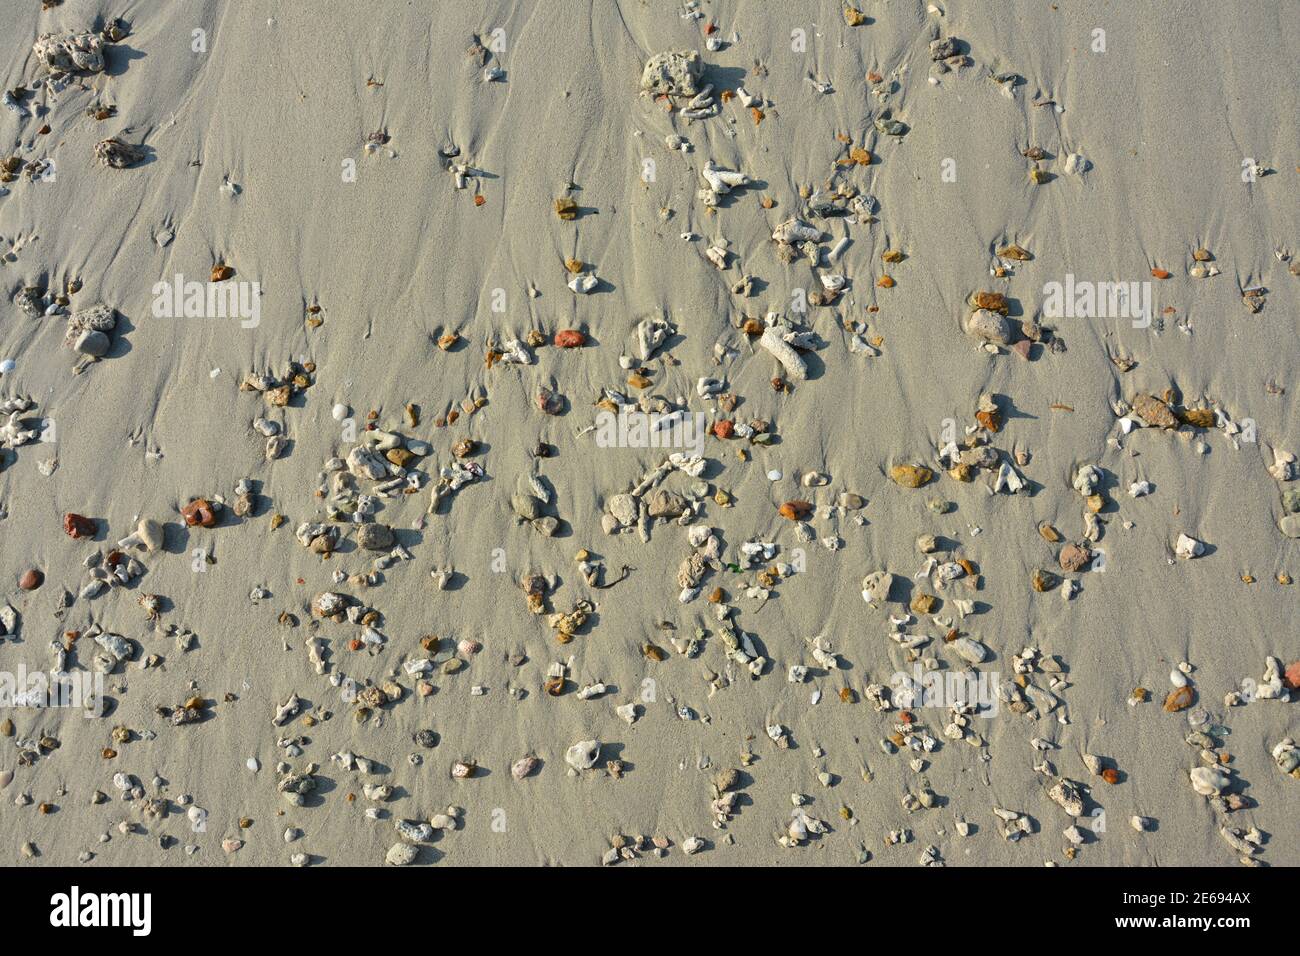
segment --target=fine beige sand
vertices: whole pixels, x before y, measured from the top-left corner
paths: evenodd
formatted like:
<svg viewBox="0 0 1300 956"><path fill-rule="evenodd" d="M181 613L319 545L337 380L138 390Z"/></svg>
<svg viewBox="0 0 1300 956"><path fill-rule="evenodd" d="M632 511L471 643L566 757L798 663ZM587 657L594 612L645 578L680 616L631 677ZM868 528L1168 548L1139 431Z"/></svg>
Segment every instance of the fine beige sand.
<svg viewBox="0 0 1300 956"><path fill-rule="evenodd" d="M1237 865L1220 826L1259 831L1263 864L1300 864L1295 788L1270 751L1299 728L1295 701L1224 702L1245 677L1261 682L1268 657L1296 661L1298 544L1279 529L1287 483L1269 474L1275 451L1300 452L1297 369L1297 21L1286 3L990 3L857 0L868 22L849 27L839 3L703 2L694 20L675 2L230 3L72 0L0 6L0 74L31 116L0 110L0 151L54 166L0 194L1 399L30 396L55 439L0 451L0 584L21 623L0 645L0 669L48 669L63 634L99 626L134 641L135 656L104 679L111 711L97 720L65 708L3 707L15 733L0 740L0 860L20 864L210 865L383 864L400 820L463 811L417 853L416 865L598 864L616 835L668 838L668 855L638 850L639 865L855 864L916 866L929 846L946 865ZM590 432L604 388L718 418L771 423L772 444L708 437L699 524L716 530L728 563L756 539L803 567L756 600L757 569L710 571L694 601L678 603L688 528L656 521L648 537L602 532L604 505L664 459L660 449L599 447ZM876 712L865 691L910 664L889 623L922 590L944 603L906 628L946 670L965 666L943 643L949 624L992 650L979 669L1013 682L1015 654L1034 645L1069 672L1053 713L974 718L983 746L945 739L946 707L911 710L940 746L929 754L882 752L900 712ZM486 474L426 516L429 490L382 500L377 516L410 552L366 588L331 576L369 572L373 556L348 540L326 561L294 539L299 523L324 520L322 468L355 445L330 413L336 402L433 449L410 467L435 479L465 437ZM645 61L666 50L699 50L714 88L760 96L762 122L733 95L714 117L688 122L639 88ZM260 289L260 321L154 315L154 284L177 275L204 283L217 262ZM996 395L1005 421L990 441L1029 483L1019 494L990 493L991 472L962 483L944 472L937 450L967 433L982 393ZM1093 282L1152 282L1155 322L1043 316L1044 286L1070 275ZM63 314L34 318L13 303L25 286L60 292L77 279L72 311L103 302L119 313L110 353L77 374ZM106 47L107 67L52 95L31 48L41 34L98 31L115 16L128 35ZM963 330L973 290L1005 293L1016 325L1037 318L1058 344L990 354ZM147 573L94 599L80 597L88 554L111 551L145 517L166 524L165 549L133 552ZM808 380L774 392L779 365L740 327L775 311L818 334ZM1104 469L1106 502L1093 570L1066 575L1039 524L1083 542L1085 502L1070 484L1086 463ZM1191 788L1190 716L1206 721L1244 808L1225 814ZM1114 404L1168 391L1175 410L1212 409L1236 427L1119 430ZM556 576L550 610L595 602L592 618L566 646L528 606L519 581L529 571ZM359 624L313 620L309 603L330 590L379 611L383 649L351 651ZM801 196L831 180L876 198L875 222L807 216ZM758 679L726 657L709 593L716 587L768 662ZM1087 788L1086 840L1073 855L1041 761ZM587 333L585 348L538 347L531 366L485 362L488 345L567 328ZM282 409L238 385L249 373L283 374L288 362L312 363L311 384ZM770 233L795 215L823 230L822 265L782 262ZM553 491L554 538L516 521L509 502L536 470ZM980 588L919 582L918 535L937 535L940 560L970 560ZM678 333L645 367L649 386L628 386L637 322L667 316ZM362 682L398 681L405 694L360 722L331 673ZM465 638L483 647L422 697L404 662L448 658ZM278 764L319 765L318 788L297 808L277 792ZM706 161L751 177L709 211L698 194ZM711 782L723 768L742 768L732 819L714 828ZM795 313L791 298L829 273L849 279L836 302ZM94 146L108 137L147 147L143 161L122 170L97 163ZM830 831L783 847L795 793ZM1190 662L1195 706L1169 714L1161 706L1178 663ZM217 528L185 527L179 509L196 496L227 502ZM958 37L969 64L938 73L929 55L935 37ZM863 575L887 569L899 577L888 605L863 602ZM570 774L565 749L590 738L603 743L597 768ZM789 499L815 503L810 543L776 509ZM603 281L590 295L569 291L565 261L578 258ZM113 786L118 772L169 806L161 819ZM573 556L584 547L599 557L612 588L588 587ZM291 444L267 463L257 417L278 421ZM936 471L923 489L895 485L889 468L912 462ZM1028 814L1033 832L1007 842L994 806ZM177 727L156 712L198 695L203 718ZM1075 582L1074 599L1030 587L1039 567ZM724 378L734 415L696 393L700 377ZM551 698L542 686L553 661L570 662L568 692ZM1013 242L1033 253L996 279L994 251ZM472 171L459 191L439 149L452 143ZM844 321L861 323L880 355L853 354ZM94 541L62 533L68 511L97 520ZM96 647L82 636L67 656L70 671L89 670ZM327 643L327 675L317 674L303 643L314 632ZM244 477L260 496L251 516L230 513ZM821 635L840 659L834 672L815 664L810 642ZM275 708L297 692L304 715L273 728ZM693 658L670 644L700 626L710 631ZM375 762L368 777L329 759L343 750ZM1085 752L1121 771L1114 786L1085 769ZM1217 276L1192 278L1196 248L1211 250ZM900 138L873 127L885 107L909 127ZM537 408L542 386L568 399L558 417ZM1181 533L1207 545L1192 561L1173 557ZM444 428L434 424L468 398L487 402ZM466 54L476 35L499 48L484 64ZM845 491L867 499L861 511L827 511ZM732 256L722 272L704 254L723 237ZM837 166L853 145L870 150L870 166ZM543 764L522 782L509 769L527 753ZM937 806L908 811L903 798L930 788ZM697 480L677 472L659 486L686 495ZM208 815L202 833L187 818L186 795ZM364 783L392 785L387 803L365 798ZM576 199L579 218L562 221L553 202ZM1029 146L1052 179L1030 182ZM142 594L161 597L160 621L147 620ZM440 591L429 572L451 565L458 574ZM1268 289L1258 314L1242 302L1253 287ZM15 584L32 567L45 576L34 592ZM631 726L614 709L632 700L643 710ZM600 680L612 690L584 701L577 689ZM452 779L455 760L478 764L471 779ZM779 723L793 744L780 749L765 729ZM1069 153L1088 158L1082 176L1064 170ZM990 74L1020 75L1009 98ZM433 750L411 740L425 727L439 735ZM197 636L186 652L166 630ZM706 23L725 43L706 50Z"/></svg>

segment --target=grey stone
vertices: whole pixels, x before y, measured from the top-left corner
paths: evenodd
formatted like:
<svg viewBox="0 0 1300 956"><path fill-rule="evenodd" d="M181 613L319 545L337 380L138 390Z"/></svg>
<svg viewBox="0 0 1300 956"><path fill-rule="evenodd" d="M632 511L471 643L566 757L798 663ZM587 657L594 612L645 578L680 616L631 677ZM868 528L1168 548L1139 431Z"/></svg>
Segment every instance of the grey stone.
<svg viewBox="0 0 1300 956"><path fill-rule="evenodd" d="M104 332L92 329L86 329L80 333L73 345L75 351L88 356L101 357L107 354L111 346L111 341L108 335Z"/></svg>
<svg viewBox="0 0 1300 956"><path fill-rule="evenodd" d="M391 528L382 524L372 522L361 524L358 528L356 541L359 547L369 550L384 550L392 547L395 541L395 536Z"/></svg>

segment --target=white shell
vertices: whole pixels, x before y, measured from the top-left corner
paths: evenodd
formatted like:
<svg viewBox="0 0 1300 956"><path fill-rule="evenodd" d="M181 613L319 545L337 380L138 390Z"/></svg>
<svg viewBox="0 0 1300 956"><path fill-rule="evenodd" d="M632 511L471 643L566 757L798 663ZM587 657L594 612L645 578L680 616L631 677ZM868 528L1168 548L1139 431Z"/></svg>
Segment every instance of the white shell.
<svg viewBox="0 0 1300 956"><path fill-rule="evenodd" d="M578 742L566 750L565 757L566 763L575 770L588 770L595 766L600 757L601 743L597 740L593 739Z"/></svg>

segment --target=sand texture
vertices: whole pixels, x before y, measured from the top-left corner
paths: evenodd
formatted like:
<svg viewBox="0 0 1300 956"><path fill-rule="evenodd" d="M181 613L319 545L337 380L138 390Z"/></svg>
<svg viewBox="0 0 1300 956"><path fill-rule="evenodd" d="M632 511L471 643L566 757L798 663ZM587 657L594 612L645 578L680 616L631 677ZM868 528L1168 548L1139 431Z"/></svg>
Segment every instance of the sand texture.
<svg viewBox="0 0 1300 956"><path fill-rule="evenodd" d="M635 865L1203 865L1300 864L1296 771L1281 742L1297 736L1297 643L1300 453L1297 20L1288 3L965 3L856 0L862 24L838 3L710 2L537 0L451 4L66 0L0 4L0 72L16 108L0 110L0 152L12 158L0 205L0 401L21 399L0 474L0 586L18 632L0 638L0 669L104 675L102 717L71 707L2 706L0 859L12 864L245 865L594 865L617 857ZM974 715L906 694L894 675L976 669L1005 693ZM698 447L638 447L592 428L620 406L704 423ZM1052 282L1145 288L1150 314L1054 314ZM666 51L699 51L704 98L640 89L645 62ZM108 32L101 69L52 70L32 51L40 36ZM792 217L820 234L812 247L772 239ZM1217 798L1195 792L1188 770L1222 765ZM611 504L661 516L609 534ZM648 359L637 350L647 318L672 324ZM162 526L159 550L127 541L143 518ZM885 600L863 600L865 575L895 575ZM104 659L98 630L131 642L126 660ZM167 290L178 275L200 291L192 314ZM592 768L571 771L565 751L599 742ZM1190 707L1163 707L1184 662ZM92 538L65 534L67 513L94 520ZM591 608L567 644L558 614ZM1078 786L1080 818L1061 805L1060 779ZM239 306L244 314L215 315L209 286ZM344 596L329 617L311 606L325 592ZM704 169L743 173L713 192ZM294 693L300 706L277 727L272 718ZM539 764L518 781L511 765L531 754ZM636 486L675 453L652 487Z"/></svg>

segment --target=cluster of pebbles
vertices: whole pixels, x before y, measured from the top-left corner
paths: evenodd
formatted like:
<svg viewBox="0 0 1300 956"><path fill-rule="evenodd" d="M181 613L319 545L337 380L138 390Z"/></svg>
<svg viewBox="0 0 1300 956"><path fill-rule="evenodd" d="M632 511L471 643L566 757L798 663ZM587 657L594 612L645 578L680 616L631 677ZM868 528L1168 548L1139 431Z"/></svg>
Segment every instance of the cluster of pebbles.
<svg viewBox="0 0 1300 956"><path fill-rule="evenodd" d="M1037 533L1050 546L1020 585L1026 593L1081 598L1109 525L1117 522L1114 477L1101 462L1078 462L1066 483L1054 479L1012 435L1006 400L988 392L971 396L970 420L921 457L872 463L861 475L831 475L814 469L793 475L802 497L755 504L734 495L734 475L759 467L773 485L790 477L769 462L781 429L772 421L741 414L747 399L729 384L727 369L757 363L780 396L827 400L811 366L816 353L840 346L865 360L884 356L870 317L837 312L854 289L826 223L871 231L879 211L861 172L910 132L894 80L870 73L864 81L874 105L872 145L847 141L829 181L801 190L754 256L812 269L811 312L741 315L715 346L713 366L690 370L696 395L669 399L655 393L655 376L678 361L671 355L680 324L660 315L640 317L619 363L627 380L601 384L592 411L653 415L656 429L683 427L702 408L708 420L703 453L663 453L657 465L605 490L584 514L562 514L559 494L542 469L555 450L543 443L531 448L532 472L488 485L489 386L424 422L419 407L360 415L340 401L330 412L354 437L331 449L302 500L272 501L259 492L260 478L237 482L229 501L214 490L178 499L174 516L136 517L127 526L68 512L61 531L85 550L81 581L47 582L41 568L26 568L17 584L23 593L62 587L56 617L79 603L130 590L146 627L174 639L178 653L200 652L165 596L141 592L151 563L189 558L168 554L169 521L213 561L210 543L245 521L300 547L328 572L331 589L278 603L282 642L303 652L316 683L263 704L273 777L249 785L275 789L288 821L281 834L290 864L305 867L312 816L343 800L384 830L387 849L375 863L404 867L421 861L422 849L466 827L481 808L423 807L397 784L397 770L348 749L314 760L312 729L339 718L381 734L397 708L418 709L445 680L464 680L477 697L491 690L474 680L474 660L487 652L524 665L524 644L555 656L532 685L522 676L504 689L513 702L535 694L608 709L629 728L652 710L614 682L588 675L559 648L594 638L604 593L630 580L665 603L702 608L702 625L680 631L670 620L654 621L636 666L689 666L698 673L700 698L757 683L817 705L828 689L845 706L866 705L861 724L883 758L906 764L911 782L900 794L876 794L865 763L855 774L873 799L889 799L941 837L969 838L979 829L935 790L929 772L951 745L991 760L984 728L988 710L1019 722L1045 808L995 803L979 811L989 828L1010 844L1058 830L1048 858L1074 860L1100 837L1090 823L1107 790L1143 773L1091 752L1068 751L1070 664L1031 642L1019 649L978 628L987 553L974 535L963 543L938 538L923 520L916 527L916 569L865 568L861 586L866 626L916 677L887 681L885 673L850 669L843 655L847 638L824 634L780 642L760 633L761 612L798 573L806 547L853 562L846 539L867 526L866 471L877 471L882 507L914 498L937 518L953 509L946 488L978 483L994 498L1043 491L1071 504L1069 527L1041 523ZM458 574L421 536L453 509L493 509L536 534L543 548L571 525L579 532L630 537L682 557L671 581L649 581L627 565L612 579L590 541L573 556L580 585L551 568L530 569L515 579L528 610L537 620L532 638L395 634L386 611L401 589L385 589L402 567L424 563L432 590L453 588ZM743 731L734 768L699 759L698 833L612 834L601 864L696 854L735 843L728 827L743 812L769 815L774 845L795 853L860 823L833 757L774 715ZM1153 734L1183 735L1191 797L1204 798L1227 848L1244 863L1256 863L1266 843L1226 743L1223 713L1300 693L1300 664L1272 657L1225 694L1221 709L1202 700L1195 666L1183 661L1163 695L1139 686L1129 706L1148 709ZM265 831L246 820L204 838L207 810L127 771L130 744L219 722L239 700L233 692L210 696L192 681L181 698L160 700L134 725L108 727L87 775L91 803L120 802L121 819L100 841L154 833L165 850L170 813L191 825L185 853L198 854L211 841L232 856ZM710 82L699 50L664 51L646 61L640 84L647 120L669 125L662 142L674 154L693 152L686 131L733 109L760 125L775 106L759 92ZM764 263L749 261L721 234L757 185L750 173L702 162L693 189L695 212L717 233L704 241L699 268L717 274L744 313ZM323 375L310 361L247 373L238 386L267 470L296 453L293 422ZM1170 388L1116 400L1109 446L1187 435L1193 444L1238 431L1226 409ZM980 354L1034 360L1043 350L1064 351L1054 331L1018 314L1006 291L973 288L955 322ZM159 670L164 658L100 623L65 631L51 643L55 670L77 667L102 675L125 695L125 672ZM71 307L73 288L22 287L10 299L35 322L58 316L82 368L111 354L118 314L109 306ZM553 756L512 753L503 760L514 786L546 773L617 781L636 772L622 750L591 736L560 747ZM73 76L104 72L104 47L124 31L42 36L32 48L44 96L54 96ZM583 330L539 328L503 342L487 341L482 360L490 382L520 378L544 348L572 355L594 347ZM407 765L438 770L448 787L484 776L474 742L427 726L410 735ZM751 807L746 793L763 758L775 766L800 749L824 792L845 793L828 801L796 791L781 809ZM7 719L0 786L47 813L58 795L36 799L22 777L37 761L78 759ZM1279 483L1279 533L1300 538L1296 455L1274 447L1269 474ZM24 395L3 399L0 452L40 440L34 400ZM991 698L926 704L933 682L976 684L998 666L1011 666ZM966 43L936 35L929 44L932 83L974 65ZM728 535L733 509L765 509L776 531L766 540ZM994 244L990 285L1007 279L1035 255L1015 241ZM109 137L95 147L96 161L117 170L139 165L141 146ZM530 385L539 422L572 410L558 382ZM913 842L914 826L855 839L854 859ZM1267 742L1276 771L1300 780L1300 749L1292 736ZM700 702L671 696L655 716L706 725L712 719ZM1192 527L1167 544L1169 562L1205 559L1208 549ZM458 189L476 185L477 170L448 145L440 154ZM588 263L571 260L564 283L576 294L591 293L600 283ZM476 37L469 57L491 83L506 77ZM0 640L11 643L24 627L11 602L0 608ZM910 257L886 249L875 286L892 289L891 271ZM1042 150L1025 150L1034 185L1049 184ZM942 840L917 847L919 865L943 865ZM1157 839L1154 806L1130 827L1141 839ZM436 341L451 362L467 352L448 330ZM1219 272L1205 256L1196 255L1188 277L1208 279ZM555 214L564 223L580 218L576 200L555 200ZM1021 78L1003 71L990 78L1011 99ZM1091 166L1071 152L1060 171L1081 176ZM248 602L275 606L278 596L253 586ZM31 88L5 93L11 109L36 95ZM578 428L572 446L582 453L596 426ZM1131 499L1155 493L1148 481L1124 489ZM843 8L850 28L867 22L854 6ZM1263 308L1263 294L1246 290L1252 311ZM708 52L729 42L706 30Z"/></svg>

